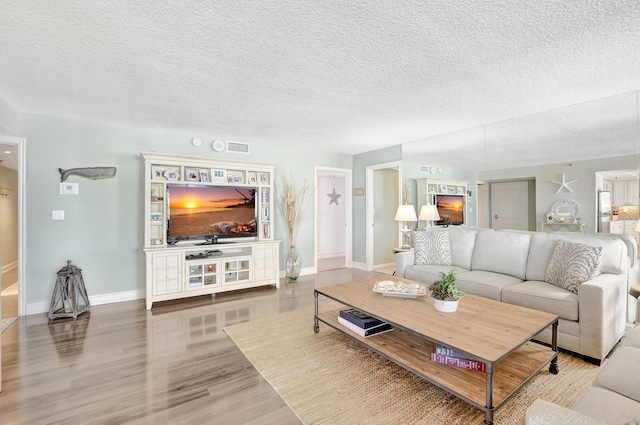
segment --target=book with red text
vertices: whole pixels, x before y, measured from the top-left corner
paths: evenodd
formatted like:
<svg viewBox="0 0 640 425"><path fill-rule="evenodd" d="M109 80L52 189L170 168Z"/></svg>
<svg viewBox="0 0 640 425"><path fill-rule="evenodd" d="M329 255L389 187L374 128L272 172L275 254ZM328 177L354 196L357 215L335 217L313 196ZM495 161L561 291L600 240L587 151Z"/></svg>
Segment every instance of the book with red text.
<svg viewBox="0 0 640 425"><path fill-rule="evenodd" d="M431 360L434 362L447 365L476 371L485 372L485 364L481 362L473 360L467 359L448 356L441 354L435 353L431 353Z"/></svg>

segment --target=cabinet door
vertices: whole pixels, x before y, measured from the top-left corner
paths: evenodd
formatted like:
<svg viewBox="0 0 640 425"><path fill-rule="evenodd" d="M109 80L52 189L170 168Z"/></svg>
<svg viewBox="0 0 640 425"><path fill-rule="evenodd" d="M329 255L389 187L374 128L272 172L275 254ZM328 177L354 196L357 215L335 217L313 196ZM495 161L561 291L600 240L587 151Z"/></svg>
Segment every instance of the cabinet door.
<svg viewBox="0 0 640 425"><path fill-rule="evenodd" d="M624 232L624 225L622 221L614 221L610 222L610 233L619 234L623 234Z"/></svg>
<svg viewBox="0 0 640 425"><path fill-rule="evenodd" d="M613 205L617 206L622 205L627 205L627 182L621 182L617 181L613 183L614 190L613 191Z"/></svg>
<svg viewBox="0 0 640 425"><path fill-rule="evenodd" d="M254 280L261 280L276 278L277 269L276 265L277 257L276 246L272 245L266 246L256 246L254 249Z"/></svg>
<svg viewBox="0 0 640 425"><path fill-rule="evenodd" d="M634 237L637 232L635 232L635 228L638 222L638 220L625 220L624 223L624 233L626 234L630 234Z"/></svg>
<svg viewBox="0 0 640 425"><path fill-rule="evenodd" d="M169 253L165 254L153 254L153 294L157 295L180 292L182 291L181 278L181 270L183 258L181 253Z"/></svg>
<svg viewBox="0 0 640 425"><path fill-rule="evenodd" d="M631 205L640 205L640 196L639 192L640 186L638 180L633 180L635 181L629 181L628 183L627 190L628 204Z"/></svg>

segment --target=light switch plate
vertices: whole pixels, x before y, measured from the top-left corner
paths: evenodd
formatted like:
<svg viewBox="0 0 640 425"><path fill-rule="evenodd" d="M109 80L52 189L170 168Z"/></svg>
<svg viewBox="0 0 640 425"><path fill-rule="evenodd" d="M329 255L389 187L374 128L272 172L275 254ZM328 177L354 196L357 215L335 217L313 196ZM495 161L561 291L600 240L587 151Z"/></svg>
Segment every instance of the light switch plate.
<svg viewBox="0 0 640 425"><path fill-rule="evenodd" d="M79 184L77 183L69 183L63 182L65 183L60 183L60 194L63 195L75 195L79 194Z"/></svg>
<svg viewBox="0 0 640 425"><path fill-rule="evenodd" d="M55 220L64 220L64 210L53 210L52 213L52 219Z"/></svg>

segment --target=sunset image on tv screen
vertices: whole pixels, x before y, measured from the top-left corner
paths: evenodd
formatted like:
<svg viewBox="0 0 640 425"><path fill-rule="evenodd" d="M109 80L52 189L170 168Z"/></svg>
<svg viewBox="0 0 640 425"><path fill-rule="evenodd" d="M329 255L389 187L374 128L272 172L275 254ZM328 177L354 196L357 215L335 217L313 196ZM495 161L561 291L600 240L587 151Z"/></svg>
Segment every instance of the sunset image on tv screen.
<svg viewBox="0 0 640 425"><path fill-rule="evenodd" d="M252 234L256 231L255 208L255 189L211 186L207 187L193 186L170 186L169 201L170 222L169 237L187 237L209 235L233 235Z"/></svg>
<svg viewBox="0 0 640 425"><path fill-rule="evenodd" d="M439 224L460 224L464 222L464 205L462 196L448 196L438 196L436 202L437 209L440 216L440 221L436 222Z"/></svg>

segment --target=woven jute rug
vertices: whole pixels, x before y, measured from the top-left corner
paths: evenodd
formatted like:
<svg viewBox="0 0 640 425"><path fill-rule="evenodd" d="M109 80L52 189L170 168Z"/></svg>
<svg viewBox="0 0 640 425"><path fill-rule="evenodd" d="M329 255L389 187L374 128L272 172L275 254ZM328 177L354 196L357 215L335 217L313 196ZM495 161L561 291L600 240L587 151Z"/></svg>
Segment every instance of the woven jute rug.
<svg viewBox="0 0 640 425"><path fill-rule="evenodd" d="M319 335L313 332L313 309L306 309L273 316L225 328L225 331L254 366L271 385L304 424L483 424L484 413L363 347L356 341L321 323ZM494 420L497 425L524 424L525 410L539 397L569 408L589 387L599 368L571 355L560 353L559 359L560 373L556 375L550 374L546 368L539 373L495 412ZM334 305L321 306L321 310L339 307Z"/></svg>

